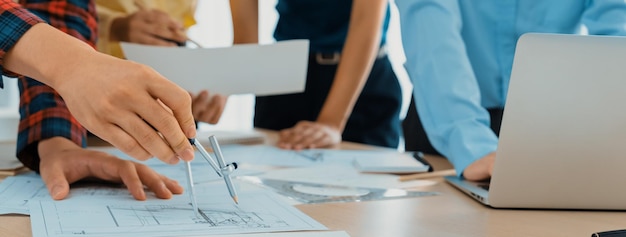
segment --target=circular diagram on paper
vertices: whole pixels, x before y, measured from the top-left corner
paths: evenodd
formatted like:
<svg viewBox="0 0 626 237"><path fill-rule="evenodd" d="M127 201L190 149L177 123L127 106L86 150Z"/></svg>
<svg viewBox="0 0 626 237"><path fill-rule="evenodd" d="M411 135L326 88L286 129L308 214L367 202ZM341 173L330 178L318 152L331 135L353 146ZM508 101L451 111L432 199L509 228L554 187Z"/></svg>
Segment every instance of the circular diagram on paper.
<svg viewBox="0 0 626 237"><path fill-rule="evenodd" d="M351 188L345 188L323 187L310 186L299 184L294 184L292 187L293 190L303 193L308 194L324 196L362 196L366 195L370 193L370 191L365 189Z"/></svg>

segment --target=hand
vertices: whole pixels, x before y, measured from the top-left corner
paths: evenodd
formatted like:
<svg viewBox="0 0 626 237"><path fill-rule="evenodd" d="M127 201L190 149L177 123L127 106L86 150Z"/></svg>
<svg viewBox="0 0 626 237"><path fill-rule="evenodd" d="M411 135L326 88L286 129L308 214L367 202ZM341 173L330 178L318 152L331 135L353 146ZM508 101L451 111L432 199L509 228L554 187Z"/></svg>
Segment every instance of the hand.
<svg viewBox="0 0 626 237"><path fill-rule="evenodd" d="M172 194L181 194L184 190L177 182L157 173L145 165L121 159L103 152L84 149L65 138L60 137L56 137L39 142L38 149L41 158L40 167L40 172L43 180L47 187L52 198L56 200L64 199L69 193L69 184L85 178L91 177L107 181L124 183L134 198L138 200L146 200L146 195L144 189L144 185L154 192L158 198L168 199L172 197Z"/></svg>
<svg viewBox="0 0 626 237"><path fill-rule="evenodd" d="M141 9L136 12L125 17L118 18L113 21L111 27L111 40L130 42L149 45L170 46L177 46L177 42L185 42L187 38L185 34L183 25L164 12L156 9Z"/></svg>
<svg viewBox="0 0 626 237"><path fill-rule="evenodd" d="M155 156L166 162L177 163L179 158L188 161L193 159L193 148L187 139L196 137L195 125L191 109L191 98L187 92L149 67L96 52L93 48L77 39L61 32L46 24L37 24L30 28L5 56L4 68L44 82L59 92L73 116L88 130L133 157L142 160ZM165 109L159 104L160 100L169 109Z"/></svg>
<svg viewBox="0 0 626 237"><path fill-rule="evenodd" d="M327 147L341 143L341 131L337 128L319 122L301 121L291 128L280 130L280 137L278 143L278 147L285 149L292 149L296 150L316 148L323 147Z"/></svg>
<svg viewBox="0 0 626 237"><path fill-rule="evenodd" d="M190 93L192 98L192 112L195 119L199 122L204 122L212 124L217 124L224 110L227 101L227 97L223 95L217 94L210 96L208 91L203 90L196 96Z"/></svg>
<svg viewBox="0 0 626 237"><path fill-rule="evenodd" d="M90 57L82 60L87 63L75 67L69 66L72 70L65 71L54 88L62 95L69 109L79 122L90 131L136 159L145 160L151 157L156 157L165 162L172 164L177 163L181 159L188 161L192 160L194 155L192 146L187 139L195 137L195 125L191 109L191 99L188 93L150 68L130 61L118 59L110 56L94 52ZM160 102L167 107L163 107Z"/></svg>
<svg viewBox="0 0 626 237"><path fill-rule="evenodd" d="M487 179L491 177L494 163L495 161L495 152L493 152L476 161L471 164L464 170L463 175L466 180L474 181L478 181Z"/></svg>

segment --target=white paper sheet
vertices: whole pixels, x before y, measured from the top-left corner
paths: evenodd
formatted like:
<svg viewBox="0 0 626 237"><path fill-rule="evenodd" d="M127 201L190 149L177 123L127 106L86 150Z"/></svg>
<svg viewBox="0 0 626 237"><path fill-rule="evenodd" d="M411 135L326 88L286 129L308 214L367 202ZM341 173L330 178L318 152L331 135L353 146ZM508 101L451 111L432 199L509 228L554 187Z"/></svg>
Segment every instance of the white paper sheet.
<svg viewBox="0 0 626 237"><path fill-rule="evenodd" d="M292 40L279 42L269 45L237 45L226 48L201 48L195 49L180 47L165 47L141 45L121 42L125 56L130 60L145 64L150 66L170 80L185 89L194 92L206 90L226 95L237 94L244 94L269 95L302 92L304 89L308 63L308 54L309 44L308 40Z"/></svg>
<svg viewBox="0 0 626 237"><path fill-rule="evenodd" d="M293 232L271 233L245 234L227 235L208 235L196 236L199 237L351 237L348 233L344 231L308 231L306 232Z"/></svg>
<svg viewBox="0 0 626 237"><path fill-rule="evenodd" d="M414 180L402 182L398 180L398 176L387 174L375 174L361 173L351 166L329 164L320 166L283 169L267 171L265 174L259 175L259 177L287 181L303 182L354 187L373 188L379 188L383 189L392 188L413 188L436 184L436 181L426 180Z"/></svg>
<svg viewBox="0 0 626 237"><path fill-rule="evenodd" d="M284 202L272 192L263 189L253 190L242 190L239 194L240 205L235 205L226 192L215 185L197 185L198 203L201 213L195 216L187 195L176 195L170 200L162 200L154 198L140 202L124 196L112 196L106 197L95 195L88 199L69 199L61 201L56 201L41 199L30 202L31 222L34 237L58 237L81 236L95 237L106 236L143 236L147 237L166 236L196 236L204 234L231 234L309 230L327 230L324 226L320 224L293 207Z"/></svg>
<svg viewBox="0 0 626 237"><path fill-rule="evenodd" d="M402 174L422 172L428 172L429 166L420 162L413 157L412 154L399 152L377 151L368 151L360 150L358 151L349 151L349 154L354 157L354 164L357 169L362 172L373 173L385 173Z"/></svg>
<svg viewBox="0 0 626 237"><path fill-rule="evenodd" d="M150 167L158 173L164 175L169 178L177 181L181 184L185 184L187 179L186 174L186 169L183 162L179 162L178 164L174 165L167 164L155 158L149 159L145 161L138 161L132 158L117 148L109 147L105 147L103 148L93 148L91 149L102 151L116 156L120 158L142 163ZM195 150L195 158L192 162L192 171L194 183L197 184L216 181L223 181L223 178L219 177L214 171L214 170L207 161L202 158L200 152ZM260 171L239 168L233 171L232 176L257 175L261 173ZM234 161L225 156L225 161L229 163Z"/></svg>
<svg viewBox="0 0 626 237"><path fill-rule="evenodd" d="M51 199L48 191L41 177L33 172L22 174L16 176L8 177L0 183L0 214L17 214L30 215L29 202L40 199ZM130 193L120 185L104 184L73 184L67 199L80 199L85 198L89 199L95 196L109 197L114 196L119 196L131 198ZM148 191L148 196L152 195Z"/></svg>
<svg viewBox="0 0 626 237"><path fill-rule="evenodd" d="M329 163L351 165L353 161L353 157L347 156L335 156L330 158L333 151L329 150L306 150L298 151L281 149L275 146L267 145L227 145L220 147L225 158L230 162L247 163L257 165L266 165L284 167L302 167L325 164Z"/></svg>
<svg viewBox="0 0 626 237"><path fill-rule="evenodd" d="M0 215L7 214L18 214L29 215L28 201L34 198L49 196L48 192L41 178L33 172L5 178L0 184Z"/></svg>
<svg viewBox="0 0 626 237"><path fill-rule="evenodd" d="M40 198L50 198L48 191L40 176L33 172L8 177L0 183L0 215L7 214L16 214L29 215L29 211L28 204L29 200ZM142 162L134 160L124 153L115 148L109 147L103 148L90 148L90 149L102 151L114 155L123 159L127 159L146 164L159 173L177 181L182 185L186 184L186 175L184 163L180 162L176 165L172 165L166 164L157 159L152 159ZM101 195L105 196L118 195L127 197L131 197L129 192L125 188L115 187L109 187L114 185L96 186L73 185L70 191L68 198L81 198L87 195ZM211 166L203 159L199 158L200 154L196 151L196 158L192 163L192 171L195 184L200 184L212 182L222 184L221 189L226 189L222 178L218 177ZM258 175L262 172L248 169L239 168L232 173L233 177L245 175ZM147 191L148 196L152 193Z"/></svg>
<svg viewBox="0 0 626 237"><path fill-rule="evenodd" d="M237 144L260 144L264 143L266 139L266 135L264 133L252 130L197 130L196 138L203 144L210 145L209 138L210 136L214 136L218 141L220 145Z"/></svg>
<svg viewBox="0 0 626 237"><path fill-rule="evenodd" d="M403 173L426 172L430 166L421 163L408 154L395 151L396 150L347 150L325 149L311 149L299 151L281 149L277 147L269 145L227 145L222 147L222 151L225 157L230 161L260 165L268 165L284 167L306 167L314 165L320 165L337 164L353 166L359 164L356 168L364 172L381 173Z"/></svg>

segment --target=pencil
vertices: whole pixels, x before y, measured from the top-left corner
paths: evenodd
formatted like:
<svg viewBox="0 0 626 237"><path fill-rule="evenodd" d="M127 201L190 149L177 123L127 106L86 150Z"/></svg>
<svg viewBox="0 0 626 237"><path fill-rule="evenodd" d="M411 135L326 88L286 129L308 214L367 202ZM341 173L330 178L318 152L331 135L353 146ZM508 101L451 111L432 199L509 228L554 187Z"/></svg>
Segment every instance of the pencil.
<svg viewBox="0 0 626 237"><path fill-rule="evenodd" d="M406 181L418 179L424 179L444 176L455 175L456 173L454 169L446 169L448 170L443 170L431 172L406 175L400 176L398 180L401 181Z"/></svg>

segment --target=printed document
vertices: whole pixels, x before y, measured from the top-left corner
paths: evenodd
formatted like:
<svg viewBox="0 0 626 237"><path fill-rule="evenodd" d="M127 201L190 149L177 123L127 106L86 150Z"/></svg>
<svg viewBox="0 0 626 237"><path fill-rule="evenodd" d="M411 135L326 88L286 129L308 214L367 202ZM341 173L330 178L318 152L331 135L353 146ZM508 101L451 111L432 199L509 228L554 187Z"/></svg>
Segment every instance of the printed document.
<svg viewBox="0 0 626 237"><path fill-rule="evenodd" d="M226 95L237 94L272 95L278 94L295 93L304 91L309 55L309 40L289 40L267 45L248 44L222 48L196 48L149 46L122 42L121 45L126 57L130 60L150 66L164 76L184 89L196 93L203 90Z"/></svg>
<svg viewBox="0 0 626 237"><path fill-rule="evenodd" d="M199 209L199 213L194 213L187 195L176 195L170 200L151 198L145 201L137 201L125 195L114 195L106 197L101 195L94 195L90 198L70 199L55 201L48 199L33 200L30 202L31 222L34 237L59 237L82 236L90 237L141 236L146 237L169 236L194 236L212 234L232 234L312 230L327 230L324 226L283 201L280 197L270 191L263 189L251 189L243 190L239 193L240 201L238 205L233 203L223 186L223 183L202 184L196 187Z"/></svg>

